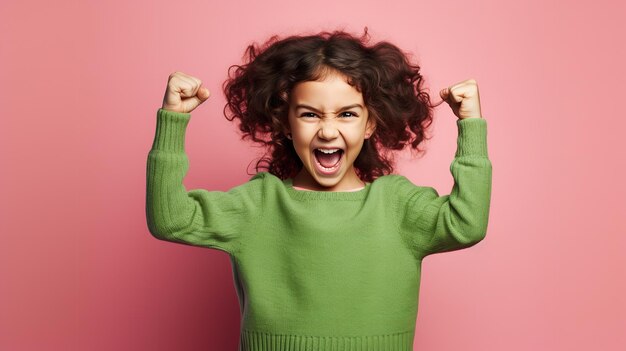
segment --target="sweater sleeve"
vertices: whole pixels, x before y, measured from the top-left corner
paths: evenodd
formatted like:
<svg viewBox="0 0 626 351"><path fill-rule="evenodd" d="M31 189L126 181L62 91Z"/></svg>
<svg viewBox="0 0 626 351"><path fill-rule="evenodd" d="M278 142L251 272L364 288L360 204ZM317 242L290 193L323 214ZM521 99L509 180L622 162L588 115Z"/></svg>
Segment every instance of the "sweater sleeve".
<svg viewBox="0 0 626 351"><path fill-rule="evenodd" d="M487 154L487 122L482 118L457 119L458 134L456 154L450 168L454 183L450 194L440 196L434 188L415 185L403 175L398 177L399 187L398 191L402 199L400 203L404 207L399 210L402 217L400 223L402 235L418 259L423 259L426 255L471 247L481 241L486 235L490 205L492 176L492 166Z"/></svg>
<svg viewBox="0 0 626 351"><path fill-rule="evenodd" d="M155 138L151 149L148 154L147 167L146 216L150 233L157 239L191 245L218 249L233 254L237 252L245 224L250 223L258 216L263 181L262 172L255 175L247 182L228 191L210 191L203 189L195 189L187 191L182 182L189 168L189 161L184 149L186 127L191 117L190 113L181 113L160 109L157 113L157 124Z"/></svg>

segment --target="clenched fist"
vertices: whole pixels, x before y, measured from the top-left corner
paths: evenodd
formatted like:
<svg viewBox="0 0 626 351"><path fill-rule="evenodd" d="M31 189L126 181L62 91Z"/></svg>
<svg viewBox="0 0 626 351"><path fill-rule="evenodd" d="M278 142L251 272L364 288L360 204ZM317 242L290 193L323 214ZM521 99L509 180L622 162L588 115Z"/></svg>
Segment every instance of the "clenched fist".
<svg viewBox="0 0 626 351"><path fill-rule="evenodd" d="M482 118L478 86L475 79L468 79L446 88L445 88L440 91L440 95L443 100L449 104L454 113L459 119L474 118Z"/></svg>
<svg viewBox="0 0 626 351"><path fill-rule="evenodd" d="M163 101L162 109L183 113L189 113L205 101L207 100L210 95L210 91L202 86L202 80L178 71L171 74L168 79L167 87Z"/></svg>

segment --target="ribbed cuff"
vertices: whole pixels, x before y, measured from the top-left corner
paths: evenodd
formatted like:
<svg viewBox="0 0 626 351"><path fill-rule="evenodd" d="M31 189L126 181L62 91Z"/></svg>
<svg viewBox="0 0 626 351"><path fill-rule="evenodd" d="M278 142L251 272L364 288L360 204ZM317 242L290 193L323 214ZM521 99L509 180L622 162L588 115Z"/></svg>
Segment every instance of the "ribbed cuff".
<svg viewBox="0 0 626 351"><path fill-rule="evenodd" d="M466 156L483 156L488 157L487 142L487 121L483 118L467 118L463 119L459 119L456 121L458 129L457 149L455 157Z"/></svg>
<svg viewBox="0 0 626 351"><path fill-rule="evenodd" d="M184 152L186 128L190 119L191 115L190 113L182 113L170 111L159 108L157 115L157 123L155 136L152 147L152 150L170 151L177 152Z"/></svg>
<svg viewBox="0 0 626 351"><path fill-rule="evenodd" d="M324 351L349 350L358 351L381 351L385 350L402 351L412 351L415 333L414 328L408 331L376 335L370 335L356 336L352 335L346 336L327 336L301 335L263 331L250 330L243 328L240 335L240 350L251 351L263 351L267 350L276 351L303 351L307 350Z"/></svg>

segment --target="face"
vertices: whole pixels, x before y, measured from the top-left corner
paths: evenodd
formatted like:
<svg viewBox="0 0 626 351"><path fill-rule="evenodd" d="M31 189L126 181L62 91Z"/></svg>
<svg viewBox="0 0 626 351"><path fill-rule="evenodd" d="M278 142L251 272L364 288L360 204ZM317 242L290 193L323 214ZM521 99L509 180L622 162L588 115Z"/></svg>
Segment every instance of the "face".
<svg viewBox="0 0 626 351"><path fill-rule="evenodd" d="M319 191L346 191L358 188L364 185L355 172L353 164L362 148L365 139L370 137L375 127L374 121L370 119L361 93L347 83L346 78L338 73L329 73L322 81L308 81L297 84L291 92L288 118L293 145L304 166L293 180L293 185ZM324 157L318 149L341 149L333 155ZM320 159L330 168L324 168L320 163ZM335 165L331 166L338 158L339 160Z"/></svg>

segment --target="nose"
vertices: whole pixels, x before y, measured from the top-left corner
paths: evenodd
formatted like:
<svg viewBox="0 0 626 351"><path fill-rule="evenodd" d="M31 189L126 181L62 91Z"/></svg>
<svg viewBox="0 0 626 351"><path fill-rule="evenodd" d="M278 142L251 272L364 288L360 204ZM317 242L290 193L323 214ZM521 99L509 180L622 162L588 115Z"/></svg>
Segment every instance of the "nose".
<svg viewBox="0 0 626 351"><path fill-rule="evenodd" d="M322 123L318 131L318 135L321 139L330 140L337 138L338 134L339 134L338 130L334 125L334 123L324 122L326 123Z"/></svg>

